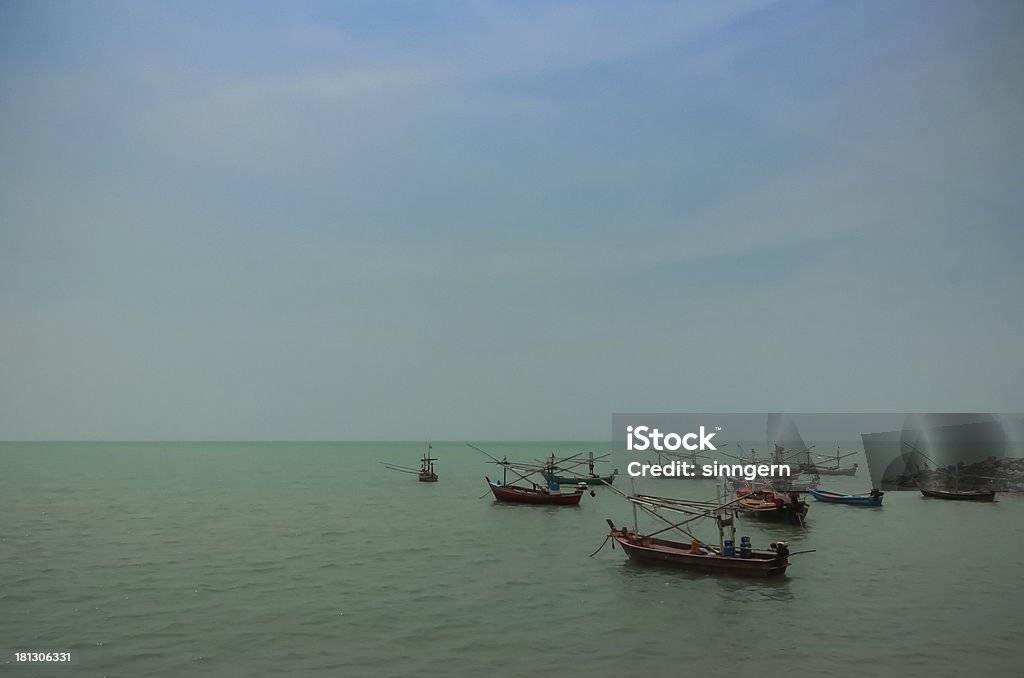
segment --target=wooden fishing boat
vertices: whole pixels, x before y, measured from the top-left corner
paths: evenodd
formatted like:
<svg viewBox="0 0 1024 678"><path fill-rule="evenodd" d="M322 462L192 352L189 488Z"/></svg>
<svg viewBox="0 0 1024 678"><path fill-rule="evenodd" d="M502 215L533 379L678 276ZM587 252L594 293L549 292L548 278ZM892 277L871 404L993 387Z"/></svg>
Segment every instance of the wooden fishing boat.
<svg viewBox="0 0 1024 678"><path fill-rule="evenodd" d="M438 476L434 470L433 462L438 460L429 456L429 454L425 454L421 460L421 465L418 477L419 482L438 482Z"/></svg>
<svg viewBox="0 0 1024 678"><path fill-rule="evenodd" d="M814 455L823 460L834 461L834 465L829 466L812 462L800 464L800 471L804 473L831 476L854 476L859 467L856 463L849 467L841 467L840 460L847 457L855 455L855 452L845 454L841 454L840 449L837 447L835 456L830 456Z"/></svg>
<svg viewBox="0 0 1024 678"><path fill-rule="evenodd" d="M940 490L919 488L923 496L927 498L934 498L948 500L984 502L995 502L996 492L980 490L974 491L948 490Z"/></svg>
<svg viewBox="0 0 1024 678"><path fill-rule="evenodd" d="M607 458L608 454L595 458L594 453L590 451L586 460L569 461L565 460L558 460L553 456L546 462L551 469L550 473L544 474L548 481L560 484L570 484L575 485L581 482L585 482L589 485L599 485L612 484L618 472L617 470L612 474L602 475L595 473L595 462ZM587 472L576 473L574 469L582 466L587 464Z"/></svg>
<svg viewBox="0 0 1024 678"><path fill-rule="evenodd" d="M786 542L771 543L769 550L753 550L749 537L741 537L739 550L735 548L737 499L724 504L720 493L713 503L636 494L627 495L615 488L610 488L632 503L634 516L632 529L616 526L612 519L606 521L610 531L605 540L620 545L631 561L642 564L667 566L723 575L764 578L784 575L792 555ZM694 520L710 519L715 521L718 533L718 545L703 543L692 532ZM668 526L655 531L644 533L640 531L637 521L638 509ZM688 537L690 541L675 541L658 536L670 530L674 530ZM673 520L665 516L666 512L683 514L686 518Z"/></svg>
<svg viewBox="0 0 1024 678"><path fill-rule="evenodd" d="M960 465L951 466L947 469L937 468L933 471L919 471L918 482L925 482L929 487L917 486L924 497L958 501L995 502L996 491L989 489L979 489L979 479L981 488L991 487L991 482L995 478L960 473ZM936 463L923 452L909 443L904 442L905 445L926 460L934 464ZM968 479L970 489L961 489L961 476ZM953 489L938 489L935 485L948 485L950 478L953 485Z"/></svg>
<svg viewBox="0 0 1024 678"><path fill-rule="evenodd" d="M574 506L579 504L586 487L582 482L577 483L571 492L563 492L560 484L552 479L556 469L579 456L579 454L560 459L552 455L548 460L534 464L511 462L506 458L498 459L476 446L469 444L469 446L490 458L493 463L501 467L503 475L501 482L494 481L485 476L490 490L496 500L501 502L550 505ZM542 484L531 480L531 476L540 476L543 480ZM509 473L514 476L512 483L509 482ZM512 484L519 481L524 484ZM591 497L596 495L591 491Z"/></svg>
<svg viewBox="0 0 1024 678"><path fill-rule="evenodd" d="M811 490L810 493L817 501L828 503L834 503L870 507L878 507L882 506L882 499L884 493L874 488L871 493L864 495L859 495L845 494L823 490Z"/></svg>
<svg viewBox="0 0 1024 678"><path fill-rule="evenodd" d="M547 487L529 487L513 485L507 485L503 483L492 481L485 476L489 486L496 500L502 502L532 504L573 506L579 505L583 493L579 488L570 493L563 493L558 489Z"/></svg>
<svg viewBox="0 0 1024 678"><path fill-rule="evenodd" d="M559 484L576 484L583 482L589 485L597 485L612 484L617 474L604 475L606 476L590 475L577 476L557 475L550 476L552 481Z"/></svg>
<svg viewBox="0 0 1024 678"><path fill-rule="evenodd" d="M741 515L767 521L789 523L803 525L810 506L801 499L796 492L783 496L769 489L752 490L747 488L742 488L736 491L737 503L737 509Z"/></svg>
<svg viewBox="0 0 1024 678"><path fill-rule="evenodd" d="M438 476L434 469L434 462L438 460L429 454L433 447L428 444L428 452L423 455L419 469L401 466L385 462L381 462L387 469L404 473L417 475L419 482L438 482Z"/></svg>
<svg viewBox="0 0 1024 678"><path fill-rule="evenodd" d="M782 477L777 477L759 481L753 481L740 477L728 476L727 480L734 490L739 490L745 488L750 489L753 482L757 488L764 487L777 493L786 494L794 493L805 494L818 487L819 480L816 476L805 480L798 476L792 478Z"/></svg>
<svg viewBox="0 0 1024 678"><path fill-rule="evenodd" d="M832 476L854 476L859 466L856 462L852 467L830 467L813 464L802 464L800 468L802 473Z"/></svg>
<svg viewBox="0 0 1024 678"><path fill-rule="evenodd" d="M607 520L613 540L620 545L631 561L642 563L664 565L694 570L750 577L769 577L784 575L789 563L788 545L783 542L773 544L774 550L750 550L750 557L724 556L718 547L705 545L696 541L680 542L639 534L626 528L617 528L611 520Z"/></svg>

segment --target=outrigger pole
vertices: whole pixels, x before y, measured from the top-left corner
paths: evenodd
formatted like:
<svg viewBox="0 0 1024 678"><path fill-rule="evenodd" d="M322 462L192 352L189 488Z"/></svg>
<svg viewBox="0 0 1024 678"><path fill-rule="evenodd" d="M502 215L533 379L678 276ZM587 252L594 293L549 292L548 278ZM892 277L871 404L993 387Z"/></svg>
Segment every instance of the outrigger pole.
<svg viewBox="0 0 1024 678"><path fill-rule="evenodd" d="M466 444L470 447L484 454L488 457L492 459L495 464L502 466L503 470L503 479L502 484L507 486L507 472L511 469L517 480L522 480L536 487L536 483L528 478L529 474L530 475L542 469L533 468L529 470L524 474L519 472L518 466L513 464L506 459L500 460L472 444Z"/></svg>
<svg viewBox="0 0 1024 678"><path fill-rule="evenodd" d="M639 532L636 521L638 507L669 526L644 536L654 536L675 529L691 538L699 541L699 539L682 526L700 519L714 517L719 527L721 541L723 537L721 528L726 525L732 527L733 516L723 519L717 512L730 513L734 511L730 507L741 500L739 499L718 506L710 511L706 508L707 502L696 502L689 508L684 508L686 504L685 500L676 500L636 494L628 495L613 486L608 486L615 492L626 499L633 505L634 515L634 532ZM657 513L651 506L694 516L678 523L671 521ZM698 508L701 503L705 507ZM725 548L723 543L719 548Z"/></svg>

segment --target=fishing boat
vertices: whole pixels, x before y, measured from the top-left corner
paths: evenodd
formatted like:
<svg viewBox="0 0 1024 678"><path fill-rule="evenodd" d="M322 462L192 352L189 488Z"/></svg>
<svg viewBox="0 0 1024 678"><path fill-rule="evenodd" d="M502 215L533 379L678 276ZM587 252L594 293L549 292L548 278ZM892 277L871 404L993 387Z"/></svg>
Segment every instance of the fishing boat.
<svg viewBox="0 0 1024 678"><path fill-rule="evenodd" d="M796 452L789 451L781 445L775 444L774 449L766 459L759 459L755 449L751 449L749 457L745 456L742 445L737 445L740 449L739 457L724 452L720 453L735 460L746 466L754 467L763 464L776 466L780 468L788 468L788 475L779 475L750 479L733 475L726 476L727 481L732 485L733 489L750 488L753 482L757 488L763 487L780 494L805 493L817 488L820 478L816 475L812 475L808 478L801 477L801 468L803 464L793 460L807 454L810 448L805 447ZM802 440L797 443L803 445Z"/></svg>
<svg viewBox="0 0 1024 678"><path fill-rule="evenodd" d="M757 488L764 487L777 493L788 494L792 493L805 494L817 489L820 479L816 476L804 480L798 475L792 478L782 477L777 477L767 480L753 481L742 477L730 476L725 478L735 491L744 488L751 489L751 484L755 483Z"/></svg>
<svg viewBox="0 0 1024 678"><path fill-rule="evenodd" d="M932 498L958 501L995 502L996 491L983 486L989 485L993 479L969 475L964 475L970 489L961 489L961 474L958 466L952 466L948 469L939 468L933 471L920 471L918 475L918 482L924 482L927 486L917 487L925 498ZM926 460L933 461L920 450L908 443L903 443ZM950 478L953 485L952 489L948 488ZM982 487L978 488L979 480Z"/></svg>
<svg viewBox="0 0 1024 678"><path fill-rule="evenodd" d="M689 542L680 542L644 535L625 528L617 528L611 520L607 520L611 533L611 538L620 545L631 561L643 563L666 565L695 570L750 577L768 577L784 575L789 563L789 546L784 542L773 543L773 550L749 550L745 556L725 556L720 548L707 546L697 540Z"/></svg>
<svg viewBox="0 0 1024 678"><path fill-rule="evenodd" d="M609 485L613 483L618 472L617 468L612 474L600 475L595 472L595 462L603 460L610 455L604 455L596 458L591 450L587 459L568 463L563 462L557 467L553 469L552 473L548 476L548 480L559 484L577 484L583 481L589 485ZM576 474L573 470L585 463L588 467L586 474Z"/></svg>
<svg viewBox="0 0 1024 678"><path fill-rule="evenodd" d="M381 463L390 470L417 475L420 482L438 482L438 476L434 469L434 462L439 460L431 456L432 446L428 445L428 451L423 455L419 469L412 468L384 462Z"/></svg>
<svg viewBox="0 0 1024 678"><path fill-rule="evenodd" d="M574 506L579 505L586 487L585 483L578 483L570 492L562 492L561 484L549 479L559 463L580 456L576 455L565 459L558 459L552 454L548 461L539 464L510 462L506 457L500 460L470 443L470 447L488 456L492 462L502 468L503 477L501 482L494 481L485 476L490 491L496 500L500 502L547 505ZM536 474L545 480L541 483L535 482L530 477ZM510 472L514 476L512 484L508 478Z"/></svg>
<svg viewBox="0 0 1024 678"><path fill-rule="evenodd" d="M434 470L433 462L438 460L437 459L430 457L428 451L421 460L421 465L418 476L418 480L421 482L438 482L438 476Z"/></svg>
<svg viewBox="0 0 1024 678"><path fill-rule="evenodd" d="M617 474L612 474L600 476L596 475L573 476L565 475L555 475L551 477L552 481L561 484L577 484L582 481L588 485L609 485L613 483Z"/></svg>
<svg viewBox="0 0 1024 678"><path fill-rule="evenodd" d="M823 490L811 490L810 494L818 501L829 503L845 504L849 505L871 507L881 507L884 493L874 488L869 494L854 495L852 494L845 494Z"/></svg>
<svg viewBox="0 0 1024 678"><path fill-rule="evenodd" d="M801 472L820 475L835 476L854 476L859 466L855 463L850 467L831 467L814 464L801 465Z"/></svg>
<svg viewBox="0 0 1024 678"><path fill-rule="evenodd" d="M496 482L485 476L491 490L496 500L502 502L532 504L573 506L579 505L584 492L578 488L569 493L563 493L556 484L555 488L539 486L528 487L515 485L508 485L501 482Z"/></svg>
<svg viewBox="0 0 1024 678"><path fill-rule="evenodd" d="M832 461L834 458L835 466L815 463L800 463L800 471L804 473L821 475L836 476L854 476L859 466L856 462L850 467L841 467L840 460L847 457L855 455L855 452L845 454L841 454L839 448L837 447L835 456L826 457L821 455L816 455L819 459Z"/></svg>
<svg viewBox="0 0 1024 678"><path fill-rule="evenodd" d="M789 564L790 551L787 542L773 542L768 550L754 550L748 537L741 537L739 551L735 547L735 524L736 500L724 505L720 496L713 502L701 502L637 494L627 495L612 487L633 505L634 517L634 528L619 527L610 519L606 520L609 530L605 543L618 544L632 562L648 565L660 565L722 575L765 578L784 575ZM701 519L712 519L718 527L718 545L704 543L692 533L692 523ZM643 533L637 525L637 508L665 524L664 529ZM687 537L689 541L677 541L657 536L673 529ZM684 519L677 521L664 517L665 512L683 513Z"/></svg>
<svg viewBox="0 0 1024 678"><path fill-rule="evenodd" d="M949 500L983 502L995 502L996 491L989 491L979 490L975 491L947 490L943 490L919 488L923 496L927 498L933 498Z"/></svg>
<svg viewBox="0 0 1024 678"><path fill-rule="evenodd" d="M794 492L782 496L771 489L760 489L742 488L736 491L737 503L737 509L741 516L750 517L765 521L789 523L803 525L810 506Z"/></svg>

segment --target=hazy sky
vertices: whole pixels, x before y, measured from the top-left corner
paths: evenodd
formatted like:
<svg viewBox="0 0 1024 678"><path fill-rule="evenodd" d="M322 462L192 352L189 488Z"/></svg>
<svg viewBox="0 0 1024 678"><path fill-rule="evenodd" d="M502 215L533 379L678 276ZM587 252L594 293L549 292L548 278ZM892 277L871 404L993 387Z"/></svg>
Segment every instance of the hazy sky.
<svg viewBox="0 0 1024 678"><path fill-rule="evenodd" d="M740 2L682 3L412 2L290 3L3 2L0 13L0 439L607 439L614 411L1024 411L1024 189L1024 5L1018 2Z"/></svg>

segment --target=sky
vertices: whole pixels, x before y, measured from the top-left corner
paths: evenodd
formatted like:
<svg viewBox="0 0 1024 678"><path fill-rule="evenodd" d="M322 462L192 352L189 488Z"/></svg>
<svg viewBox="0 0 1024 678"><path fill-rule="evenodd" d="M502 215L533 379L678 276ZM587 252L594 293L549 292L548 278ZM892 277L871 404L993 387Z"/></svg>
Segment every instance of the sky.
<svg viewBox="0 0 1024 678"><path fill-rule="evenodd" d="M597 440L609 438L614 412L1023 412L1024 170L1024 6L1016 2L295 2L0 2L0 440Z"/></svg>

